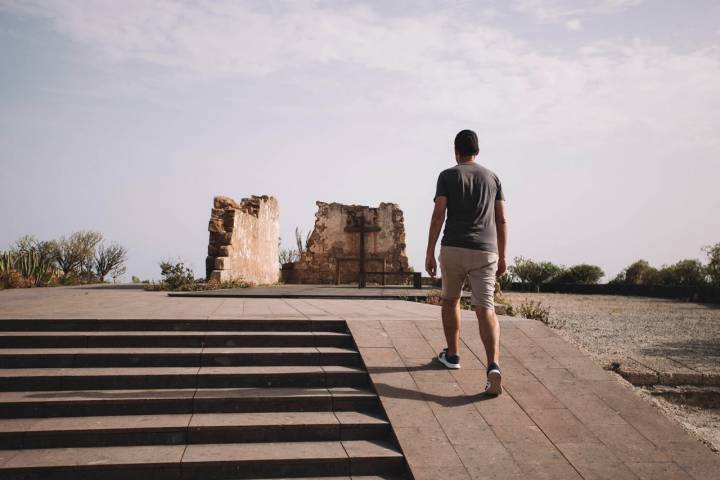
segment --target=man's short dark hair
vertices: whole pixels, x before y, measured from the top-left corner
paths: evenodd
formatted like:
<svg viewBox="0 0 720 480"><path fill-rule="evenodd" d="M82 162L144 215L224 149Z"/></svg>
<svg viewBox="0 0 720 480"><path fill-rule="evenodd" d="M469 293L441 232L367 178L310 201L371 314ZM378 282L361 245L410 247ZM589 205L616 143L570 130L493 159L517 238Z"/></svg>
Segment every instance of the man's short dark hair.
<svg viewBox="0 0 720 480"><path fill-rule="evenodd" d="M457 153L462 156L471 156L478 155L479 151L478 140L477 134L471 130L461 130L456 136L454 142L454 146Z"/></svg>

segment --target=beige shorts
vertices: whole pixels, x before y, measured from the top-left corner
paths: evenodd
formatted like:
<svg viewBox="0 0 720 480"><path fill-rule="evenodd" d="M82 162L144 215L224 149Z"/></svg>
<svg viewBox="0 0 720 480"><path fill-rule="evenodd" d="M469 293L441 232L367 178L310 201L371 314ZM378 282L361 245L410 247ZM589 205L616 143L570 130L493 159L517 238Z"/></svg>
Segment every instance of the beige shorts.
<svg viewBox="0 0 720 480"><path fill-rule="evenodd" d="M490 309L494 309L494 296L498 258L498 253L457 247L441 246L439 261L442 278L442 299L457 299L461 297L462 289L467 277L473 293L471 299L473 306Z"/></svg>

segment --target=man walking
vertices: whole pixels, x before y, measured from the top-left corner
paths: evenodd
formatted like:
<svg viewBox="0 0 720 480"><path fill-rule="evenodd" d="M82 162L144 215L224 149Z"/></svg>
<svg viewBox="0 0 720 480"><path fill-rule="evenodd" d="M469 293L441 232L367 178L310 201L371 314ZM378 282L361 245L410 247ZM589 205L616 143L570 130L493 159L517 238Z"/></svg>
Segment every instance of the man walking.
<svg viewBox="0 0 720 480"><path fill-rule="evenodd" d="M504 206L504 197L499 179L492 171L476 163L475 159L479 152L477 134L470 130L462 130L455 138L454 145L456 165L441 172L438 178L434 201L435 205L430 224L426 260L426 270L433 278L437 272L435 248L444 221L445 225L439 258L442 275L442 317L443 327L448 346L438 356L439 361L448 368L460 369L459 349L461 314L459 301L464 283L468 278L472 291L471 301L478 319L480 335L485 348L487 359L487 382L485 392L498 396L502 392L499 362L499 325L494 309L494 290L497 277L505 273L507 228Z"/></svg>

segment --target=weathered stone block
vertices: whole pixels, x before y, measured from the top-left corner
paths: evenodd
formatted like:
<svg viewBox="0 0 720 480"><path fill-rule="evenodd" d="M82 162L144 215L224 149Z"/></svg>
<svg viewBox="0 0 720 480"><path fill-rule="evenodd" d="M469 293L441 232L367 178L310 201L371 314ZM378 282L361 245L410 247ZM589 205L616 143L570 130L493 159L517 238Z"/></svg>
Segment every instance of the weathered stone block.
<svg viewBox="0 0 720 480"><path fill-rule="evenodd" d="M636 386L649 386L659 384L659 375L657 371L653 370L631 358L626 358L616 371L619 374L629 382Z"/></svg>
<svg viewBox="0 0 720 480"><path fill-rule="evenodd" d="M233 238L233 232L226 232L222 233L214 232L210 232L210 244L223 245L231 245Z"/></svg>
<svg viewBox="0 0 720 480"><path fill-rule="evenodd" d="M216 196L214 199L214 209L224 209L228 208L235 209L243 209L242 204L238 204L232 199L228 197L222 196Z"/></svg>
<svg viewBox="0 0 720 480"><path fill-rule="evenodd" d="M225 233L225 228L222 220L218 218L212 218L209 222L208 230L211 232L216 233Z"/></svg>
<svg viewBox="0 0 720 480"><path fill-rule="evenodd" d="M272 284L278 281L280 268L278 260L279 220L277 201L271 196L253 196L238 203L230 198L218 196L214 200L208 229L209 235L208 258L206 262L206 275L209 280L216 281L241 280L256 284Z"/></svg>

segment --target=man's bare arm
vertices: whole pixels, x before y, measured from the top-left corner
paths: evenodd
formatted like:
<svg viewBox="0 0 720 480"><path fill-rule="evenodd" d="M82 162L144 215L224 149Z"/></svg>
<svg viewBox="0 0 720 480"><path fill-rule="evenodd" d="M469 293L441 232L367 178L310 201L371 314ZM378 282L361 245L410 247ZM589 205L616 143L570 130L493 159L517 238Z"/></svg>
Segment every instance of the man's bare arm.
<svg viewBox="0 0 720 480"><path fill-rule="evenodd" d="M435 277L437 273L437 263L435 257L435 248L445 219L447 204L447 197L443 196L437 196L435 199L435 204L430 223L425 266L426 271L431 277Z"/></svg>
<svg viewBox="0 0 720 480"><path fill-rule="evenodd" d="M495 220L497 233L498 255L499 253L498 267L496 275L499 277L505 273L506 269L506 259L507 237L508 234L507 229L507 219L505 209L505 201L495 201Z"/></svg>

